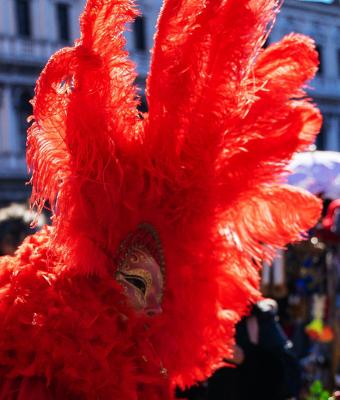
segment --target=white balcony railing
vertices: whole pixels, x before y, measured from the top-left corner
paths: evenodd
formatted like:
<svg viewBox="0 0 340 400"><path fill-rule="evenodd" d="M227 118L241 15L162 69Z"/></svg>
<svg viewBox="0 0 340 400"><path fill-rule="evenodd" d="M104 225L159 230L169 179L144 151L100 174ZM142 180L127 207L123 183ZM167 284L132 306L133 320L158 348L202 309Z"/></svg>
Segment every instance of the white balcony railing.
<svg viewBox="0 0 340 400"><path fill-rule="evenodd" d="M7 35L0 35L0 59L12 62L39 63L37 64L45 63L48 58L57 50L62 46L62 44L48 40L23 38Z"/></svg>
<svg viewBox="0 0 340 400"><path fill-rule="evenodd" d="M317 75L315 79L310 83L310 85L313 89L311 92L312 96L317 95L330 98L335 99L339 101L340 97L340 77L330 77Z"/></svg>
<svg viewBox="0 0 340 400"><path fill-rule="evenodd" d="M0 34L0 62L3 61L18 63L35 64L44 65L50 56L59 49L65 45L65 44L42 39L29 39L13 36ZM139 75L146 76L149 66L149 51L141 52L130 49L130 56L136 64Z"/></svg>
<svg viewBox="0 0 340 400"><path fill-rule="evenodd" d="M12 178L18 179L18 178L26 180L28 175L26 163L25 154L1 154L0 152L0 179L7 179Z"/></svg>

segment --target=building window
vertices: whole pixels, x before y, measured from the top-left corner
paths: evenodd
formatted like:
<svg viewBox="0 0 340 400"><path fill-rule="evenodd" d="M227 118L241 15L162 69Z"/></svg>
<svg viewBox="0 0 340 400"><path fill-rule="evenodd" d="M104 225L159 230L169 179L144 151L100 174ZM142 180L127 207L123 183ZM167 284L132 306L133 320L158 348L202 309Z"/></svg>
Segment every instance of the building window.
<svg viewBox="0 0 340 400"><path fill-rule="evenodd" d="M321 45L316 45L316 49L319 55L319 65L317 74L320 76L324 75L323 74L323 49Z"/></svg>
<svg viewBox="0 0 340 400"><path fill-rule="evenodd" d="M30 101L32 98L32 92L29 89L21 91L21 92L17 101L17 111L18 133L18 138L19 152L24 153L26 148L26 142L28 125L27 119L32 113L32 107Z"/></svg>
<svg viewBox="0 0 340 400"><path fill-rule="evenodd" d="M63 42L67 42L70 41L70 34L69 13L70 4L61 3L57 3L56 6L57 15L58 35L59 40Z"/></svg>
<svg viewBox="0 0 340 400"><path fill-rule="evenodd" d="M16 0L16 11L17 31L19 36L26 37L30 37L31 35L31 19L30 0Z"/></svg>
<svg viewBox="0 0 340 400"><path fill-rule="evenodd" d="M263 47L263 49L267 48L270 44L271 43L270 38L269 36L268 36L265 41L265 42L262 47Z"/></svg>
<svg viewBox="0 0 340 400"><path fill-rule="evenodd" d="M316 144L317 150L325 150L326 146L326 138L328 127L328 123L327 118L328 117L324 116L324 120L320 131L316 139L315 146Z"/></svg>
<svg viewBox="0 0 340 400"><path fill-rule="evenodd" d="M135 20L133 26L134 38L135 44L135 48L140 51L145 51L146 49L146 45L145 18L144 16L138 16Z"/></svg>
<svg viewBox="0 0 340 400"><path fill-rule="evenodd" d="M138 106L138 110L142 113L146 113L148 111L148 107L145 95L143 94L140 99L139 105Z"/></svg>

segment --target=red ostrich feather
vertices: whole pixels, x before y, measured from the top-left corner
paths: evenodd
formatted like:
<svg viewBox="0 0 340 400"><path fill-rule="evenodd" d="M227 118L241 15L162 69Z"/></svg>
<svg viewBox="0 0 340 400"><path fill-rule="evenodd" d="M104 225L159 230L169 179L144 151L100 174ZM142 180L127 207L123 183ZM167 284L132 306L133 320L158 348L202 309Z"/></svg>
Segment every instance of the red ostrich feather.
<svg viewBox="0 0 340 400"><path fill-rule="evenodd" d="M290 35L263 51L262 47L279 7L279 0L165 0L158 25L147 88L148 112L141 117L137 110L134 68L125 52L124 27L137 15L132 0L89 0L81 19L81 37L74 46L57 52L50 60L38 80L35 93L33 123L28 134L28 163L32 171L32 202L41 210L47 200L53 209L53 226L27 239L13 258L5 257L0 264L0 363L7 379L0 396L14 386L28 399L27 386L36 399L47 398L46 391L57 399L170 399L174 384L184 386L205 378L232 352L234 325L260 296L258 271L262 260L271 258L274 250L302 237L304 232L316 222L320 211L319 201L309 194L283 184L282 174L293 154L313 142L321 124L321 116L304 91L305 84L314 77L318 63L314 42L301 35ZM114 279L116 247L142 222L150 223L159 234L164 250L166 285L162 315L149 320L134 313Z"/></svg>

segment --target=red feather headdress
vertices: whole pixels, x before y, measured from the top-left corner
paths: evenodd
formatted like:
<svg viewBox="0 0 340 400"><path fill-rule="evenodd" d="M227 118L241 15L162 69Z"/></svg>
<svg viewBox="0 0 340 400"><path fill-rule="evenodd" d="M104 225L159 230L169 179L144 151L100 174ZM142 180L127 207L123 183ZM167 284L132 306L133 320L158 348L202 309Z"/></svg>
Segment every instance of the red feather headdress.
<svg viewBox="0 0 340 400"><path fill-rule="evenodd" d="M28 136L28 162L33 174L33 203L41 210L47 200L53 209L53 227L27 240L14 258L2 261L0 278L3 303L0 313L7 313L0 330L0 364L5 365L8 376L43 376L54 387L60 385L88 398L123 399L166 399L173 384L188 385L209 375L223 357L230 357L235 324L259 296L259 269L263 260L270 258L275 249L302 237L303 232L316 222L320 207L318 200L305 192L282 184L281 176L293 154L313 142L321 124L321 114L310 102L303 88L316 72L318 60L313 41L301 35L289 35L277 44L262 48L279 7L280 0L165 0L158 25L147 88L148 113L140 115L134 81L136 75L124 49L123 28L137 15L132 0L88 0L81 22L81 37L73 47L63 49L52 56L37 83L34 101L34 120ZM129 308L114 278L118 246L142 224L152 226L160 240L166 273L163 314L146 322ZM8 349L15 349L17 361L9 358Z"/></svg>

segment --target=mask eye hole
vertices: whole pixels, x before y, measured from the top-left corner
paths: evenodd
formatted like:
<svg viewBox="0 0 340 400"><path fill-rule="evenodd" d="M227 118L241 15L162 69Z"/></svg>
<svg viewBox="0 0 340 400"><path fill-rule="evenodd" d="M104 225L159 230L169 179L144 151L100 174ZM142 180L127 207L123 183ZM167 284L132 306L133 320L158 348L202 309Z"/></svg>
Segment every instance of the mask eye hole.
<svg viewBox="0 0 340 400"><path fill-rule="evenodd" d="M123 274L124 278L127 282L135 287L145 295L146 293L146 284L143 278L136 276Z"/></svg>

